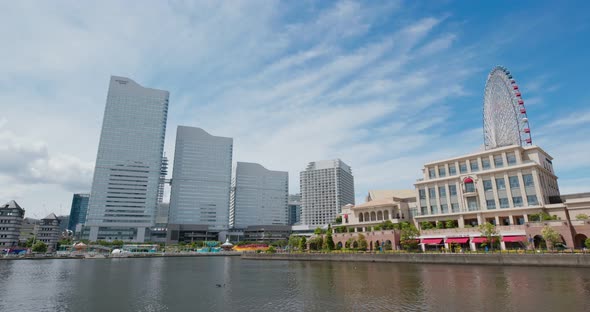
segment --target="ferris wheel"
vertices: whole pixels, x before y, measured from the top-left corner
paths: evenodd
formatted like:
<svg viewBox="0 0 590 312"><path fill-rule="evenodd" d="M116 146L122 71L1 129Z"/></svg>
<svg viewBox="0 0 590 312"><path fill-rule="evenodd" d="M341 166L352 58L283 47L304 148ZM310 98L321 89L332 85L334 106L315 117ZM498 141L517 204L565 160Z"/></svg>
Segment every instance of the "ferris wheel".
<svg viewBox="0 0 590 312"><path fill-rule="evenodd" d="M526 110L519 87L510 72L505 67L497 66L489 74L486 84L484 96L483 121L484 125L484 142L486 150L512 145L522 145L520 146L532 145L532 138Z"/></svg>

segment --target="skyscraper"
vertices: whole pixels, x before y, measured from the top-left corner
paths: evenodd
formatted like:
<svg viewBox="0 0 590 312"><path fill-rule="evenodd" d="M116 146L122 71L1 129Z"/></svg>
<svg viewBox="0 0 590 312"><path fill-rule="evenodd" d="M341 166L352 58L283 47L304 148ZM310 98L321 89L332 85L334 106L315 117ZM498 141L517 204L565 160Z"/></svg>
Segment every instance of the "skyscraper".
<svg viewBox="0 0 590 312"><path fill-rule="evenodd" d="M204 225L207 231L219 231L228 229L233 140L232 138L213 136L200 128L183 126L179 126L177 130L173 172L171 184L171 190L169 220L169 224L188 225Z"/></svg>
<svg viewBox="0 0 590 312"><path fill-rule="evenodd" d="M165 186L166 182L166 177L168 173L168 158L165 156L163 156L162 161L160 176L160 181L158 189L158 203L162 203L164 198Z"/></svg>
<svg viewBox="0 0 590 312"><path fill-rule="evenodd" d="M86 225L90 230L89 239L93 241L100 239L112 240L116 239L140 241L144 241L146 229L154 224L156 208L158 203L158 191L160 179L167 118L169 91L145 88L128 78L112 76L109 87L89 205Z"/></svg>
<svg viewBox="0 0 590 312"><path fill-rule="evenodd" d="M287 207L288 199L288 172L280 171L271 171L256 163L238 162L236 167L230 211L230 227L242 229L254 225L288 225Z"/></svg>
<svg viewBox="0 0 590 312"><path fill-rule="evenodd" d="M298 224L301 220L301 194L295 194L293 195L289 195L288 206L288 223L289 225L293 225Z"/></svg>
<svg viewBox="0 0 590 312"><path fill-rule="evenodd" d="M73 196L71 208L70 212L70 216L67 228L72 231L75 231L78 224L85 224L88 209L90 194L74 194Z"/></svg>
<svg viewBox="0 0 590 312"><path fill-rule="evenodd" d="M327 160L310 162L305 171L300 172L301 204L302 215L301 223L305 225L324 225L333 223L342 206L355 203L354 192L354 177L353 179L351 168L339 159Z"/></svg>

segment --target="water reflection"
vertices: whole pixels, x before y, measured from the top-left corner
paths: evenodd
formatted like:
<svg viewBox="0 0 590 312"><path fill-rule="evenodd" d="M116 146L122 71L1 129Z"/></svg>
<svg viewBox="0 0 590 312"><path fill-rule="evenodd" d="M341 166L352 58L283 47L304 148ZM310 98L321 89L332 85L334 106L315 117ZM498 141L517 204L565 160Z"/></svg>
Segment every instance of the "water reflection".
<svg viewBox="0 0 590 312"><path fill-rule="evenodd" d="M0 311L236 311L337 311L438 311L461 310L488 311L581 311L590 305L590 269L441 265L386 264L382 263L249 261L233 257L202 257L198 258L184 258L6 261L0 261Z"/></svg>

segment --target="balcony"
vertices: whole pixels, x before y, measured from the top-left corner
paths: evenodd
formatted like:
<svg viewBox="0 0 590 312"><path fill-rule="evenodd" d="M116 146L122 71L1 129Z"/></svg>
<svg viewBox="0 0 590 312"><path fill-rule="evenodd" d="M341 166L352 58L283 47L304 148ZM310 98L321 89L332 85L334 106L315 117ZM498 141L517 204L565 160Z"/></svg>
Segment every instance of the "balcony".
<svg viewBox="0 0 590 312"><path fill-rule="evenodd" d="M478 227L468 227L466 228L439 229L421 230L421 235L433 235L450 236L460 234L475 234L480 235L481 233ZM509 225L507 226L496 226L496 230L500 233L505 232L520 231L524 231L526 227L525 225Z"/></svg>

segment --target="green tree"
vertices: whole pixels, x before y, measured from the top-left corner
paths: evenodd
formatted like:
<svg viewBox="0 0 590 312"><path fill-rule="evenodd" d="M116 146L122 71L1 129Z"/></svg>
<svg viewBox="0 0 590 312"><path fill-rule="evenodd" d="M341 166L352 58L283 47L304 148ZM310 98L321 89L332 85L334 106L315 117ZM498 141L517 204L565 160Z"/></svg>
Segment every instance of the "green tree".
<svg viewBox="0 0 590 312"><path fill-rule="evenodd" d="M413 224L405 222L406 223L402 223L400 234L400 244L404 249L408 250L412 249L416 249L418 245L418 238L420 234L419 230Z"/></svg>
<svg viewBox="0 0 590 312"><path fill-rule="evenodd" d="M420 227L423 231L424 230L432 229L433 227L432 223L427 221L424 221L420 223Z"/></svg>
<svg viewBox="0 0 590 312"><path fill-rule="evenodd" d="M32 247L35 239L34 237L29 237L31 238L28 238L25 244L25 247L30 248Z"/></svg>
<svg viewBox="0 0 590 312"><path fill-rule="evenodd" d="M300 237L295 235L292 235L289 237L288 244L290 250L294 250L299 247L300 239Z"/></svg>
<svg viewBox="0 0 590 312"><path fill-rule="evenodd" d="M275 248L271 245L271 247L270 245L266 251L266 253L276 253L276 252Z"/></svg>
<svg viewBox="0 0 590 312"><path fill-rule="evenodd" d="M493 252L494 247L497 243L499 241L498 238L499 235L496 229L495 225L492 224L488 222L486 222L478 227L478 228L480 232L483 237L486 237L486 243L484 244L489 244L490 247Z"/></svg>
<svg viewBox="0 0 590 312"><path fill-rule="evenodd" d="M40 241L38 241L33 245L32 250L34 252L43 253L47 252L48 246L44 243Z"/></svg>
<svg viewBox="0 0 590 312"><path fill-rule="evenodd" d="M337 224L341 224L342 222L342 216L337 216L334 223Z"/></svg>
<svg viewBox="0 0 590 312"><path fill-rule="evenodd" d="M447 220L445 224L445 228L456 228L456 221L454 220Z"/></svg>
<svg viewBox="0 0 590 312"><path fill-rule="evenodd" d="M271 242L271 244L269 245L279 248L283 248L288 245L288 241L286 240L276 240L278 241Z"/></svg>
<svg viewBox="0 0 590 312"><path fill-rule="evenodd" d="M585 220L589 219L589 216L586 214L579 214L574 217L578 220Z"/></svg>
<svg viewBox="0 0 590 312"><path fill-rule="evenodd" d="M323 238L320 236L315 236L317 237L310 238L309 243L310 250L320 250L323 246Z"/></svg>
<svg viewBox="0 0 590 312"><path fill-rule="evenodd" d="M345 243L345 248L350 249L354 248L354 243L356 242L355 238L352 238L352 237L348 239Z"/></svg>
<svg viewBox="0 0 590 312"><path fill-rule="evenodd" d="M302 236L299 241L299 250L304 251L307 249L307 240L305 236Z"/></svg>
<svg viewBox="0 0 590 312"><path fill-rule="evenodd" d="M363 234L359 234L358 237L358 246L359 250L363 250L363 251L367 250L368 246L368 244L366 240L364 235Z"/></svg>
<svg viewBox="0 0 590 312"><path fill-rule="evenodd" d="M549 226L546 226L542 229L541 234L544 240L548 243L550 243L552 249L554 248L556 243L562 242L562 240L560 234L556 232L553 228Z"/></svg>
<svg viewBox="0 0 590 312"><path fill-rule="evenodd" d="M328 225L328 229L327 230L325 239L324 244L324 249L329 250L329 251L334 250L335 246L332 235L332 230L330 225Z"/></svg>
<svg viewBox="0 0 590 312"><path fill-rule="evenodd" d="M392 250L392 245L391 241L386 241L384 245L384 250Z"/></svg>
<svg viewBox="0 0 590 312"><path fill-rule="evenodd" d="M324 234L324 230L323 230L319 227L318 227L314 230L314 234L316 235L320 235Z"/></svg>
<svg viewBox="0 0 590 312"><path fill-rule="evenodd" d="M590 249L590 238L587 238L584 243L586 248Z"/></svg>
<svg viewBox="0 0 590 312"><path fill-rule="evenodd" d="M121 240L114 240L112 243L112 245L118 247L122 247L125 243Z"/></svg>

